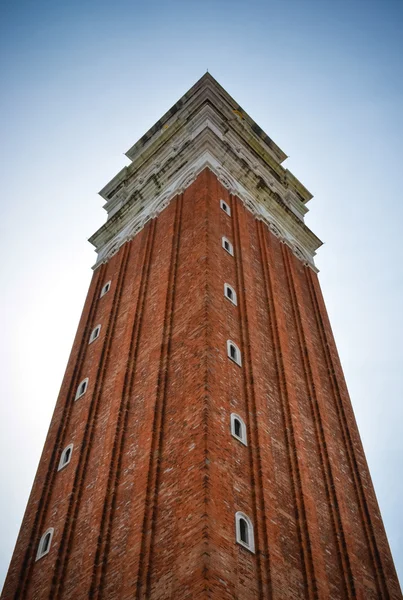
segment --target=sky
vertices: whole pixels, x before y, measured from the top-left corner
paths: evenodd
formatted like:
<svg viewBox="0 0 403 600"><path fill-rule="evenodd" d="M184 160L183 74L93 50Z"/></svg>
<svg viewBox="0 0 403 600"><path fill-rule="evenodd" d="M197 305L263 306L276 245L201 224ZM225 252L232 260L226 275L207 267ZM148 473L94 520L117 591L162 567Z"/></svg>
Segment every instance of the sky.
<svg viewBox="0 0 403 600"><path fill-rule="evenodd" d="M0 411L0 590L6 574L90 280L95 254L87 240L106 219L98 192L128 161L123 155L205 72L206 68L289 156L285 164L314 195L305 223L325 242L317 256L319 275L371 473L398 573L403 582L403 435L403 365L402 330L403 286L401 222L403 217L400 177L403 163L403 2L390 0L282 0L135 1L51 0L0 2L0 164L1 198L0 241L1 262Z"/></svg>

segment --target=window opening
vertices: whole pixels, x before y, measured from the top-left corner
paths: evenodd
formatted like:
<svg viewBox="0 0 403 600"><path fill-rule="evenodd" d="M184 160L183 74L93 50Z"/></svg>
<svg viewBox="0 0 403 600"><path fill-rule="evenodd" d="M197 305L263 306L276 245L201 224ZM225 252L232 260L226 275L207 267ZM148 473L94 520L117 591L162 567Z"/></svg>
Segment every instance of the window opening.
<svg viewBox="0 0 403 600"><path fill-rule="evenodd" d="M231 417L231 434L239 441L245 445L247 445L246 425L242 418L238 415L232 412Z"/></svg>
<svg viewBox="0 0 403 600"><path fill-rule="evenodd" d="M111 285L111 281L108 281L103 287L101 291L100 297L101 297L107 293L110 289Z"/></svg>
<svg viewBox="0 0 403 600"><path fill-rule="evenodd" d="M235 516L236 534L236 541L241 545L249 550L254 553L255 552L254 539L254 533L253 526L252 522L248 516L241 512L237 512Z"/></svg>
<svg viewBox="0 0 403 600"><path fill-rule="evenodd" d="M59 470L63 469L70 461L72 456L73 444L69 444L63 451L60 458L58 469Z"/></svg>
<svg viewBox="0 0 403 600"><path fill-rule="evenodd" d="M241 354L239 349L236 345L235 343L228 339L227 344L227 353L229 358L240 366L241 366Z"/></svg>
<svg viewBox="0 0 403 600"><path fill-rule="evenodd" d="M76 394L75 399L76 400L85 394L88 384L88 378L86 378L78 386Z"/></svg>
<svg viewBox="0 0 403 600"><path fill-rule="evenodd" d="M91 343L96 340L99 336L100 334L101 326L100 324L95 327L90 336L89 343Z"/></svg>
<svg viewBox="0 0 403 600"><path fill-rule="evenodd" d="M239 524L240 532L240 538L245 544L249 545L248 526L247 522L244 518L240 518Z"/></svg>
<svg viewBox="0 0 403 600"><path fill-rule="evenodd" d="M43 534L39 543L37 553L36 560L38 560L48 553L50 549L52 539L54 530L53 528L50 528Z"/></svg>
<svg viewBox="0 0 403 600"><path fill-rule="evenodd" d="M229 216L231 216L231 211L230 207L225 201L221 200L220 201L220 206L223 211Z"/></svg>
<svg viewBox="0 0 403 600"><path fill-rule="evenodd" d="M233 251L233 247L231 243L227 238L223 237L222 238L222 245L225 250L231 255L233 256L234 252Z"/></svg>
<svg viewBox="0 0 403 600"><path fill-rule="evenodd" d="M237 305L237 296L235 291L234 288L227 283L225 283L224 286L224 293L227 299L231 301L234 305Z"/></svg>

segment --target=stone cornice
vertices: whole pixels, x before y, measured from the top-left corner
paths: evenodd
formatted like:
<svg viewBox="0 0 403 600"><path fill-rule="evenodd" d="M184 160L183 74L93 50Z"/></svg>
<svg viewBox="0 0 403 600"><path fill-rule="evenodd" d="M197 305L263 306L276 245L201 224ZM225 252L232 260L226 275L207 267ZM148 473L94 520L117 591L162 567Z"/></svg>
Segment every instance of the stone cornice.
<svg viewBox="0 0 403 600"><path fill-rule="evenodd" d="M109 241L103 245L101 240L101 247L95 268L115 254L123 244L133 238L145 225L151 219L157 217L159 213L165 209L173 198L190 186L203 169L209 168L228 191L241 199L245 206L254 214L256 218L265 222L273 233L285 243L290 246L297 257L316 271L313 260L312 241L314 246L321 242L315 237L313 240L309 239L311 233L307 228L305 245L301 239L297 239L283 223L266 207L255 199L242 184L235 180L229 172L207 149L200 157L190 164L186 164L177 176L166 189L162 192L141 211L127 219L125 224L121 223L118 233L110 237Z"/></svg>
<svg viewBox="0 0 403 600"><path fill-rule="evenodd" d="M239 105L228 93L214 78L210 73L205 73L181 98L164 116L137 142L133 146L125 155L132 160L137 153L142 151L145 145L166 126L179 111L192 100L198 97L203 97L203 94L209 91L214 91L222 101L228 104L233 112L242 120L246 121L254 132L271 151L280 164L288 157Z"/></svg>
<svg viewBox="0 0 403 600"><path fill-rule="evenodd" d="M254 215L267 223L271 230L290 246L299 258L315 269L313 258L321 242L304 223L304 217L308 209L305 205L311 195L290 172L281 166L280 161L286 156L272 143L262 138L264 132L256 132L251 129L253 122L238 109L233 108L234 102L212 77L205 76L148 133L129 152L132 163L117 174L101 193L107 201L104 207L108 213L108 220L89 240L96 248L98 255L96 266L110 257L127 239L131 239L148 221L164 209L173 197L188 186L202 169L209 168L232 193L238 196Z"/></svg>
<svg viewBox="0 0 403 600"><path fill-rule="evenodd" d="M197 84L140 139L126 154L132 160L132 164L124 169L108 184L101 190L100 195L107 200L125 178L131 176L153 155L176 134L189 125L198 113L207 105L214 107L225 129L234 132L266 165L273 175L287 187L291 187L304 203L313 197L307 189L286 169L279 164L287 157L274 143L208 73L201 78Z"/></svg>

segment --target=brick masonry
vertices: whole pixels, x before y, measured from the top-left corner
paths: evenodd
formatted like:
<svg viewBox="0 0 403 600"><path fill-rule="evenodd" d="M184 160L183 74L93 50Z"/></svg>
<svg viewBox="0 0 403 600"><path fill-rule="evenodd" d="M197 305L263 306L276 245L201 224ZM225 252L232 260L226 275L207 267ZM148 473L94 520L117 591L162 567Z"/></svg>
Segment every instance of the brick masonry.
<svg viewBox="0 0 403 600"><path fill-rule="evenodd" d="M295 257L289 249L206 169L131 241L95 270L1 599L6 600L144 600L191 600L402 599L400 590L316 274ZM235 512L247 513L254 525L256 554L235 542ZM230 413L238 413L247 425L247 447L230 435ZM49 554L35 562L39 539L49 526L55 530ZM231 339L242 349L242 368L227 358L226 340ZM57 468L62 449L73 442L72 461L60 472ZM224 283L229 283L238 295L237 307L224 297ZM77 386L84 377L90 378L86 393L74 402ZM98 323L102 325L100 337L88 345L89 334ZM220 245L225 235L235 247L231 257ZM111 290L100 299L100 290L111 279ZM232 208L230 217L220 207L220 198Z"/></svg>

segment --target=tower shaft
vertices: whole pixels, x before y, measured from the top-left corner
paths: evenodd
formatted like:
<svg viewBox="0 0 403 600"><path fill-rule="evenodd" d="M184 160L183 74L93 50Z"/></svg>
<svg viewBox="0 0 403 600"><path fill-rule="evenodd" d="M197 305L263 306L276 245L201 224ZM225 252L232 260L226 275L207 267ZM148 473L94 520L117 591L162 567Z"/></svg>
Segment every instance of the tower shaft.
<svg viewBox="0 0 403 600"><path fill-rule="evenodd" d="M303 222L310 193L280 164L285 156L208 74L128 153L133 162L102 191L110 219L93 237L99 256L2 596L2 600L85 600L166 600L402 599L401 593L366 462L313 261L319 241Z"/></svg>

